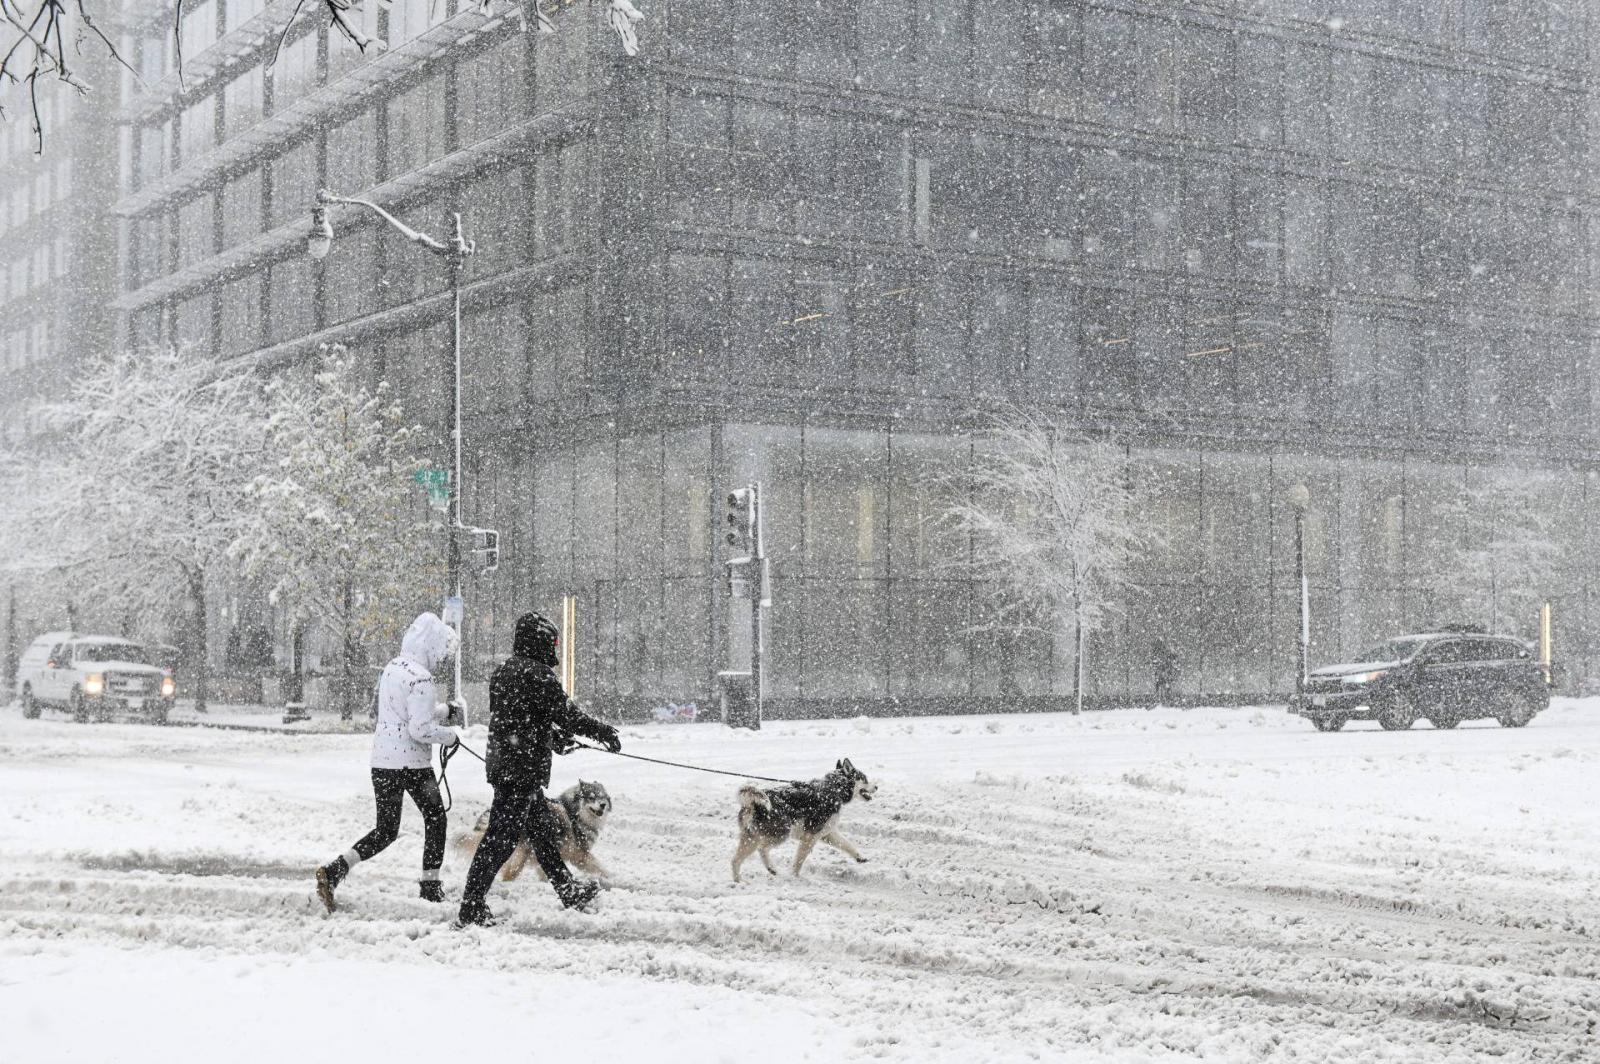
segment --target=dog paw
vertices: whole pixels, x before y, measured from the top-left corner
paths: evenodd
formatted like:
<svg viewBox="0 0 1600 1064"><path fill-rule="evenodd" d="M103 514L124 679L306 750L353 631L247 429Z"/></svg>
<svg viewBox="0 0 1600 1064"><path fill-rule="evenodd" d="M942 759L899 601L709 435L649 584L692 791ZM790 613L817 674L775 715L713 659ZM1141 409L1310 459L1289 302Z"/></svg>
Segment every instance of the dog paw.
<svg viewBox="0 0 1600 1064"><path fill-rule="evenodd" d="M867 863L868 859L864 857L856 857L855 860L856 863Z"/></svg>

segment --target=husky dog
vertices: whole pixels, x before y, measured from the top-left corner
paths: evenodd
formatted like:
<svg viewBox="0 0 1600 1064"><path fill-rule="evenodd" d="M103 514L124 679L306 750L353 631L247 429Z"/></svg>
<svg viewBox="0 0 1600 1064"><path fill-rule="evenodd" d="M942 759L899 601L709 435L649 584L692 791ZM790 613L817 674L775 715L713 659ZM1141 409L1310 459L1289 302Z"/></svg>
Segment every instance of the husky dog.
<svg viewBox="0 0 1600 1064"><path fill-rule="evenodd" d="M793 835L799 841L792 872L797 876L817 841L826 843L861 863L867 860L836 830L843 806L855 798L870 802L877 788L847 759L837 762L835 769L820 779L766 791L748 784L740 789L739 842L732 864L733 882L741 882L740 867L751 854L758 851L768 873L776 875L769 851Z"/></svg>
<svg viewBox="0 0 1600 1064"><path fill-rule="evenodd" d="M603 881L609 879L609 873L592 854L611 809L611 799L602 783L580 781L553 799L545 799L560 826L559 845L561 857L570 865ZM517 878L532 856L531 842L525 832L502 870L502 879L509 882ZM488 829L489 810L484 810L473 829L458 839L458 845L467 853L475 851ZM535 860L534 869L542 880L544 873Z"/></svg>

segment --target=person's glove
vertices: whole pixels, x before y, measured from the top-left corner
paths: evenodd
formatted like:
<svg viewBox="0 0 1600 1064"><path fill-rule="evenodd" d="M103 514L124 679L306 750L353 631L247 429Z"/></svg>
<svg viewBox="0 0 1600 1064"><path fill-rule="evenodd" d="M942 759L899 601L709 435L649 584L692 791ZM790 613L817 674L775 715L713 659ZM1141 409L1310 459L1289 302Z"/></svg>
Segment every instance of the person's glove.
<svg viewBox="0 0 1600 1064"><path fill-rule="evenodd" d="M615 754L620 752L622 744L618 733L616 729L604 723L599 723L594 730L594 737L607 751Z"/></svg>
<svg viewBox="0 0 1600 1064"><path fill-rule="evenodd" d="M458 731L454 729L450 729L452 738L448 743L443 744L443 753L446 757L454 755L459 749L461 745Z"/></svg>
<svg viewBox="0 0 1600 1064"><path fill-rule="evenodd" d="M558 755L566 755L579 748L580 744L570 734L558 732L552 734L551 745L552 751Z"/></svg>

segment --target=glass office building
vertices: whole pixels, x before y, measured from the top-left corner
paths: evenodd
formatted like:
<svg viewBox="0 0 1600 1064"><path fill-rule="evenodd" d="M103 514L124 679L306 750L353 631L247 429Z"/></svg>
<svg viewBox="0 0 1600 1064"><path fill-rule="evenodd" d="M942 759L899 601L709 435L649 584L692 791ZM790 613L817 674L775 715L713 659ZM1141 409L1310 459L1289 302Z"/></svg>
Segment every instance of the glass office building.
<svg viewBox="0 0 1600 1064"><path fill-rule="evenodd" d="M1314 658L1333 659L1374 638L1446 620L1420 563L1452 535L1442 504L1474 482L1536 475L1573 550L1555 599L1559 650L1580 675L1593 657L1591 507L1600 508L1592 424L1600 100L1592 87L1600 20L1581 5L1517 2L1075 3L1064 0L877 0L814 7L775 0L655 0L636 61L580 5L557 15L557 36L527 34L494 7L396 4L369 14L388 51L363 57L311 21L267 75L269 40L248 2L189 4L201 67L130 104L124 320L132 341L189 343L277 366L312 357L321 342L349 342L444 441L449 308L443 268L364 219L340 215L334 254L314 264L302 252L314 189L366 195L436 231L454 209L479 245L467 282L466 519L502 529L502 569L471 589L474 659L503 654L515 613L577 596L580 695L629 708L709 699L730 644L719 501L729 487L762 482L774 579L768 686L774 714L884 712L1062 704L1072 685L1072 645L991 629L994 594L960 564L971 547L939 533L929 477L969 462L984 418L1005 402L1043 406L1067 424L1119 435L1160 485L1154 514L1166 537L1113 628L1090 639L1087 678L1094 699L1148 699L1155 639L1178 654L1178 694L1193 700L1250 700L1292 688L1297 624L1292 491L1305 486Z"/></svg>

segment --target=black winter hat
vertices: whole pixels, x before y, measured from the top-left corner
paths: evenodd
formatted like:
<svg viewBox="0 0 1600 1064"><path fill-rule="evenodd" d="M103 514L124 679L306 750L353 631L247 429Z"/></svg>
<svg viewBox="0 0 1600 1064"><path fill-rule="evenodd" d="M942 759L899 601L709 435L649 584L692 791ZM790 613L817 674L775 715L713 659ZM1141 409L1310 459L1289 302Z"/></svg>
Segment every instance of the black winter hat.
<svg viewBox="0 0 1600 1064"><path fill-rule="evenodd" d="M549 620L537 613L526 613L518 619L515 629L513 651L516 656L528 658L553 668L559 663L557 650L559 643L559 632Z"/></svg>

